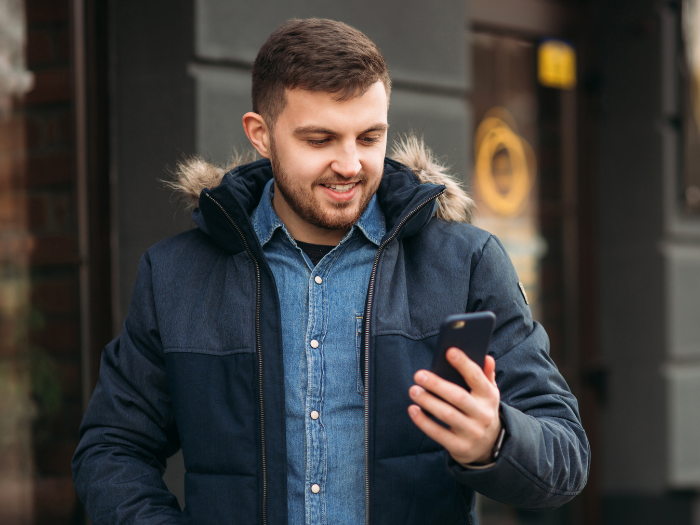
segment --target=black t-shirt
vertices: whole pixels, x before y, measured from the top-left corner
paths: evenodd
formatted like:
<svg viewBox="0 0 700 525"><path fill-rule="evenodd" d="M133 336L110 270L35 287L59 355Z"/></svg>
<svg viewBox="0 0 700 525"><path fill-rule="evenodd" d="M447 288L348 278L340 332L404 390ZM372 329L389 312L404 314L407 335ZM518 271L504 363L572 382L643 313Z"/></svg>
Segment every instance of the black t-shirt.
<svg viewBox="0 0 700 525"><path fill-rule="evenodd" d="M302 242L295 239L296 244L304 251L311 261L315 267L321 259L336 246L331 246L314 244Z"/></svg>

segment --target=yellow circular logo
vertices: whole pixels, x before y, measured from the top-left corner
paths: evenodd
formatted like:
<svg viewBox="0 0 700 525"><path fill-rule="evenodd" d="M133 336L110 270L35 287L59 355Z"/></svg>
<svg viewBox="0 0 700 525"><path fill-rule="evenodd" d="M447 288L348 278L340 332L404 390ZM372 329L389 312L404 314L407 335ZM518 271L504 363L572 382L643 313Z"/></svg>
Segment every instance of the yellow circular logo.
<svg viewBox="0 0 700 525"><path fill-rule="evenodd" d="M532 163L533 156L529 144L511 129L505 119L490 115L508 113L504 108L493 108L486 116L477 129L475 141L476 164L475 169L475 186L483 201L498 215L509 217L515 216L522 211L529 195L533 180L528 165Z"/></svg>

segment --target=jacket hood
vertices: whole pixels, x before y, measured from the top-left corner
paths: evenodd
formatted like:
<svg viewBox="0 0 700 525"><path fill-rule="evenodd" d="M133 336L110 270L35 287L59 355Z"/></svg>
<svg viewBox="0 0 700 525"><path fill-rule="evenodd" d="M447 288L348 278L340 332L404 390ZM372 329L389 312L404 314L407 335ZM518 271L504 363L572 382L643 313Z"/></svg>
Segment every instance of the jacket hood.
<svg viewBox="0 0 700 525"><path fill-rule="evenodd" d="M475 203L448 172L447 168L439 163L430 149L416 135L407 135L394 144L390 154L392 159L410 169L422 184L444 185L446 189L438 199L436 218L448 221L471 223L475 209ZM166 182L167 187L175 191L192 208L198 207L201 193L205 189L214 189L220 185L225 174L237 167L254 160L256 156L253 152L242 155L235 152L226 167L217 166L206 161L197 155L179 163L173 174L173 180Z"/></svg>

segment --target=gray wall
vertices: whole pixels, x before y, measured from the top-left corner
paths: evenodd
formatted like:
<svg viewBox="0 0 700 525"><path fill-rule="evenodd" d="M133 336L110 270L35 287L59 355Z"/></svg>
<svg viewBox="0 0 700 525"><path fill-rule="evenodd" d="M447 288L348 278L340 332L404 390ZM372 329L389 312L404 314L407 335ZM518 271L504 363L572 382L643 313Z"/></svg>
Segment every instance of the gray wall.
<svg viewBox="0 0 700 525"><path fill-rule="evenodd" d="M602 413L603 439L603 488L608 493L642 492L660 494L666 486L666 395L661 371L664 362L665 304L663 276L664 262L659 247L663 238L662 219L662 130L658 124L661 120L660 42L659 31L640 33L644 23L655 17L652 1L637 1L634 9L626 3L605 2L600 16L598 50L601 57L604 97L598 139L599 162L598 171L600 310L601 354L609 372L609 397Z"/></svg>
<svg viewBox="0 0 700 525"><path fill-rule="evenodd" d="M598 55L601 59L603 104L599 124L598 149L598 198L601 353L609 372L609 397L602 414L603 443L602 474L608 523L689 523L694 497L692 492L671 492L677 489L700 489L700 252L700 221L681 216L676 198L679 178L680 108L677 63L680 57L678 12L670 3L638 0L622 2L598 1Z"/></svg>
<svg viewBox="0 0 700 525"><path fill-rule="evenodd" d="M171 195L159 181L168 177L166 169L174 166L183 155L193 153L195 146L194 115L194 83L187 71L187 64L192 55L194 30L192 26L193 8L191 0L170 0L165 9L162 2L135 0L112 0L110 6L111 52L110 74L111 169L113 274L113 308L115 333L119 330L127 311L140 257L149 246L164 238L187 228L190 224L189 214L179 211L171 201Z"/></svg>

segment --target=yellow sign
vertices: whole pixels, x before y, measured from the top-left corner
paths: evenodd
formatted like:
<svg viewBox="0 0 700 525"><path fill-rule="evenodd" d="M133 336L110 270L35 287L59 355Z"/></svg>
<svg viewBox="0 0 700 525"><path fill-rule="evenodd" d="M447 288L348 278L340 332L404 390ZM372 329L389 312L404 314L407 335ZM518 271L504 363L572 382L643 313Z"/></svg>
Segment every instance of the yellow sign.
<svg viewBox="0 0 700 525"><path fill-rule="evenodd" d="M573 89L576 85L577 80L576 75L576 52L572 45L562 40L549 39L544 41L539 45L538 52L538 78L539 82L542 86L566 90Z"/></svg>
<svg viewBox="0 0 700 525"><path fill-rule="evenodd" d="M513 120L505 108L493 108L487 114L477 129L475 139L475 186L481 198L498 216L511 217L520 213L527 201L533 180L528 164L534 164L534 156L528 143L515 132L508 123Z"/></svg>

